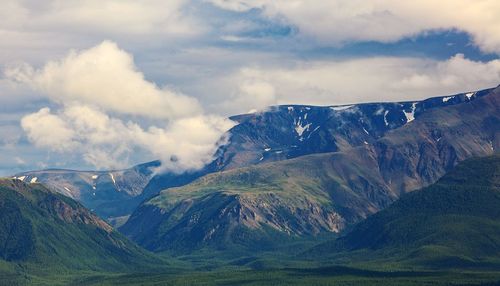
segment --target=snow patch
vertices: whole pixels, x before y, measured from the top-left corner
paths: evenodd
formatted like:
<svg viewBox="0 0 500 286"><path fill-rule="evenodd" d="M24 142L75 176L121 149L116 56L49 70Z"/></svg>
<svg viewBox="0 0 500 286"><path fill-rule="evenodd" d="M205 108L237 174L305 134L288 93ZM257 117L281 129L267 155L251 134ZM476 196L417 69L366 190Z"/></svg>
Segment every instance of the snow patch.
<svg viewBox="0 0 500 286"><path fill-rule="evenodd" d="M36 183L37 181L37 177L33 177L30 181L30 183Z"/></svg>
<svg viewBox="0 0 500 286"><path fill-rule="evenodd" d="M71 193L71 191L68 187L64 187L65 190L69 193Z"/></svg>
<svg viewBox="0 0 500 286"><path fill-rule="evenodd" d="M307 130L308 130L311 124L310 123L303 126L301 125L296 125L295 130L299 136L303 136L301 135Z"/></svg>
<svg viewBox="0 0 500 286"><path fill-rule="evenodd" d="M446 102L449 101L449 100L454 98L454 96L450 96L448 97L444 97L442 98L442 102Z"/></svg>
<svg viewBox="0 0 500 286"><path fill-rule="evenodd" d="M16 179L23 181L25 181L23 180L27 177L25 176L21 176Z"/></svg>
<svg viewBox="0 0 500 286"><path fill-rule="evenodd" d="M330 107L332 110L336 111L340 111L348 109L353 107L355 105L345 105L343 106L334 106Z"/></svg>
<svg viewBox="0 0 500 286"><path fill-rule="evenodd" d="M271 148L265 148L265 149L263 150L267 152L271 150Z"/></svg>
<svg viewBox="0 0 500 286"><path fill-rule="evenodd" d="M364 141L364 144L366 145L370 144L366 141Z"/></svg>
<svg viewBox="0 0 500 286"><path fill-rule="evenodd" d="M370 134L369 133L363 126L363 130L366 134Z"/></svg>
<svg viewBox="0 0 500 286"><path fill-rule="evenodd" d="M295 130L299 137L302 137L303 133L309 129L311 125L311 123L304 125L302 125L302 120L299 116L299 120L295 123Z"/></svg>
<svg viewBox="0 0 500 286"><path fill-rule="evenodd" d="M307 137L309 139L314 132L318 130L321 126L317 126L314 130L311 131Z"/></svg>
<svg viewBox="0 0 500 286"><path fill-rule="evenodd" d="M90 177L94 180L96 180L98 177L98 175L92 175L92 177Z"/></svg>
<svg viewBox="0 0 500 286"><path fill-rule="evenodd" d="M387 120L387 115L389 112L387 109L384 113L384 122L387 127L389 124L389 122Z"/></svg>
<svg viewBox="0 0 500 286"><path fill-rule="evenodd" d="M294 109L294 108L290 106L290 107L287 108L289 112L293 111Z"/></svg>
<svg viewBox="0 0 500 286"><path fill-rule="evenodd" d="M413 103L411 109L411 111L410 112L406 112L404 109L403 111L406 117L407 121L407 123L408 123L414 120L415 118L414 116L416 108L416 103Z"/></svg>
<svg viewBox="0 0 500 286"><path fill-rule="evenodd" d="M116 184L116 182L113 174L111 173L109 173L111 180L112 178L113 184L117 185Z"/></svg>
<svg viewBox="0 0 500 286"><path fill-rule="evenodd" d="M384 111L384 109L385 108L381 107L373 114L378 115L382 115Z"/></svg>
<svg viewBox="0 0 500 286"><path fill-rule="evenodd" d="M470 100L473 95L474 97L475 92L468 92L470 93L466 93L465 96Z"/></svg>
<svg viewBox="0 0 500 286"><path fill-rule="evenodd" d="M279 151L275 151L276 154L280 154L284 152L281 150Z"/></svg>

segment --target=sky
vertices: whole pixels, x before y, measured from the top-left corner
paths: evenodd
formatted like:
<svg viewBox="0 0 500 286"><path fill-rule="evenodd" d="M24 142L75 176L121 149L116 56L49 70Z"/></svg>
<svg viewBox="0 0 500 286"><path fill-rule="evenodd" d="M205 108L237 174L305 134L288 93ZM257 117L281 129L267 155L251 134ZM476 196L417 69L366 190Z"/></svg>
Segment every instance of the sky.
<svg viewBox="0 0 500 286"><path fill-rule="evenodd" d="M332 105L364 102L417 100L429 97L483 89L500 85L500 2L496 0L444 0L440 1L358 0L146 0L142 1L122 0L4 0L0 9L0 158L0 175L5 176L28 170L51 168L64 168L92 170L118 169L159 158L163 162L161 171L181 172L196 169L211 161L215 149L229 140L228 131L235 123L226 118L231 115L265 110L269 105L286 104Z"/></svg>

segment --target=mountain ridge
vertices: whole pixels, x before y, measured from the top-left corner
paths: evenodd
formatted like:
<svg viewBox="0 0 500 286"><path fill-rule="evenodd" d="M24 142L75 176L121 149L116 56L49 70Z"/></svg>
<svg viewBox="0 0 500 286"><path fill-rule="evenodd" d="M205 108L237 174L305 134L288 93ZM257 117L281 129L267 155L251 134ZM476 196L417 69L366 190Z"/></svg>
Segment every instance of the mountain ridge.
<svg viewBox="0 0 500 286"><path fill-rule="evenodd" d="M0 246L0 260L10 263L18 263L36 271L55 268L71 270L123 270L160 261L159 260L129 241L96 215L89 211L80 204L70 198L54 192L40 184L36 183L28 184L16 179L0 179L0 225Z"/></svg>
<svg viewBox="0 0 500 286"><path fill-rule="evenodd" d="M431 110L400 128L389 131L386 135L369 144L363 144L341 152L314 154L281 161L240 168L209 174L183 187L167 189L137 209L124 226L119 229L148 249L158 251L169 248L167 244L175 242L176 233L192 232L192 237L204 238L207 233L217 232L218 220L208 214L196 210L196 204L217 195L236 195L238 199L236 219L230 219L223 206L216 211L222 216L228 216L228 223L220 235L232 236L231 226L258 225L261 231L267 226L283 231L296 235L313 235L319 231L339 231L384 208L394 201L402 194L431 184L457 163L469 157L491 155L500 146L499 89L495 89L480 98L460 104ZM189 217L203 217L204 224L189 223ZM194 245L204 244L203 239L195 239L190 242ZM304 224L311 229L305 232L301 229ZM147 221L149 231L141 228ZM337 227L324 228L324 224ZM333 222L327 222L331 218L335 218Z"/></svg>
<svg viewBox="0 0 500 286"><path fill-rule="evenodd" d="M211 173L253 165L290 159L310 154L342 151L353 147L372 143L390 130L399 128L432 109L473 101L489 93L492 89L486 89L475 92L463 93L447 96L435 97L420 101L414 101L383 103L365 103L350 105L321 107L297 105L284 105L273 107L267 112L237 115L230 117L239 123L229 131L232 135L228 144L222 147L216 152L214 161L202 169L181 174L154 174L152 170L159 165L158 160L142 164L126 170L104 171L76 171L60 170L24 172L15 175L28 181L35 178L52 189L81 201L84 205L110 221L124 220L141 202L157 194L160 190L171 187L178 187L189 183L198 178ZM120 173L125 173L134 179L130 182L122 181ZM90 177L96 174L103 180L96 183ZM118 187L113 181L120 182ZM65 175L57 174L65 171Z"/></svg>

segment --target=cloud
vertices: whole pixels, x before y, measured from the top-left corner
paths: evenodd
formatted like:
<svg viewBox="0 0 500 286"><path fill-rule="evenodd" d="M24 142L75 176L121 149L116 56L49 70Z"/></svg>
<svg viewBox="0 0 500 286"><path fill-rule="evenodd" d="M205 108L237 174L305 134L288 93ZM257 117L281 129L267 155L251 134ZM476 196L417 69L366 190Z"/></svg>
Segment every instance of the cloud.
<svg viewBox="0 0 500 286"><path fill-rule="evenodd" d="M23 117L21 124L23 129L25 130L30 141L34 142L37 147L49 148L55 151L63 152L67 151L68 152L78 147L77 142L73 139L76 135L75 131L69 125L66 121L57 116L51 114L49 108L42 108L37 112Z"/></svg>
<svg viewBox="0 0 500 286"><path fill-rule="evenodd" d="M48 63L40 70L34 70L31 66L25 65L8 69L5 74L10 78L26 84L48 96L52 100L63 104L77 102L94 105L107 110L119 113L169 119L187 116L200 113L201 108L197 100L166 88L159 88L155 84L144 79L144 75L135 68L132 56L119 48L114 42L105 41L95 47L79 52L73 51L60 61L52 61Z"/></svg>
<svg viewBox="0 0 500 286"><path fill-rule="evenodd" d="M294 26L298 27L300 34L318 42L338 45L346 42L359 41L370 41L393 42L406 37L410 37L429 30L458 29L471 34L474 39L474 43L485 51L490 52L500 53L500 20L496 13L500 10L500 2L493 0L444 0L437 3L431 0L413 1L385 0L368 1L360 0L335 0L331 1L279 0L211 0L213 4L224 9L242 12L252 9L261 9L264 16L279 21L285 21Z"/></svg>
<svg viewBox="0 0 500 286"><path fill-rule="evenodd" d="M163 170L178 172L200 168L211 161L214 153L220 144L225 143L223 134L235 124L229 120L215 115L206 115L197 100L164 88L160 89L150 82L135 68L131 55L120 49L114 43L106 41L95 47L79 52L72 52L62 60L49 62L41 70L35 70L29 66L9 69L6 73L10 79L14 79L44 93L49 99L57 104L53 112L47 106L22 118L21 125L28 138L35 146L62 154L79 154L86 163L100 169L107 169L127 167L131 156L138 151L147 152L155 158L161 159Z"/></svg>
<svg viewBox="0 0 500 286"><path fill-rule="evenodd" d="M275 92L275 87L271 84L265 81L257 79L251 76L243 76L234 93L229 95L227 99L218 106L226 113L253 112L265 109L271 105L276 104L277 100Z"/></svg>
<svg viewBox="0 0 500 286"><path fill-rule="evenodd" d="M196 35L204 27L198 24L194 18L183 12L183 8L188 1L184 0L171 0L167 1L153 0L136 1L130 0L109 0L105 1L91 0L78 1L74 0L62 1L53 0L47 1L25 1L7 0L2 3L2 10L0 10L0 16L3 20L0 26L2 28L12 28L18 27L22 24L25 31L39 32L59 30L76 32L83 35L90 33L97 34L110 33L120 35L159 34L163 35L186 36Z"/></svg>
<svg viewBox="0 0 500 286"><path fill-rule="evenodd" d="M111 40L137 55L145 54L150 55L154 52L158 55L165 53L165 47L172 49L191 44L206 35L210 29L201 17L194 14L193 1L189 0L171 0L167 1L155 0L136 1L132 0L69 0L65 1L53 0L42 1L32 0L3 0L0 12L0 37L3 41L0 45L0 63L6 63L22 61L28 62L34 65L40 65L52 59L59 58L71 48L80 49L95 45L105 39Z"/></svg>
<svg viewBox="0 0 500 286"><path fill-rule="evenodd" d="M487 62L478 62L467 59L460 53L448 59L441 61L417 58L378 57L331 61L299 61L286 67L265 66L243 68L231 75L214 81L229 91L233 90L235 97L221 105L229 107L235 112L247 112L249 106L259 109L271 104L303 104L328 105L367 102L412 100L425 98L435 95L442 95L475 90L482 88L497 86L500 82L500 60L494 60ZM258 83L253 85L248 82Z"/></svg>

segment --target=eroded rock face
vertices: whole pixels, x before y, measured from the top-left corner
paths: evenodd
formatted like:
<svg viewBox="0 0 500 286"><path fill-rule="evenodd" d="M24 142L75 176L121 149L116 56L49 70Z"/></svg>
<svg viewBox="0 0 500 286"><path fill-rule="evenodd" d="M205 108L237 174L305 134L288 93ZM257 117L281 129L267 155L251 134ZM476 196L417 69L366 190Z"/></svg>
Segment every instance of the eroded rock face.
<svg viewBox="0 0 500 286"><path fill-rule="evenodd" d="M238 194L227 192L210 194L196 199L183 200L168 206L161 206L152 204L144 205L136 211L141 214L134 217L121 229L149 249L154 251L188 249L192 250L208 245L219 248L234 244L246 244L245 237L241 237L243 227L251 233L254 240L263 240L265 244L272 245L272 237L283 235L290 237L296 237L317 234L321 232L337 232L344 227L344 219L332 209L306 197L296 197L293 202L289 197L282 197L273 193L255 194ZM154 233L154 240L149 236Z"/></svg>
<svg viewBox="0 0 500 286"><path fill-rule="evenodd" d="M111 226L95 215L89 212L88 210L78 206L71 206L67 203L52 196L50 196L39 204L54 213L60 219L67 223L82 224L96 226L104 230L109 233L114 229Z"/></svg>
<svg viewBox="0 0 500 286"><path fill-rule="evenodd" d="M253 229L259 229L264 225L269 226L278 231L286 233L290 235L312 235L317 234L322 231L339 232L344 226L345 222L343 218L337 213L333 209L329 209L317 202L304 197L298 197L293 201L287 198L282 198L278 195L270 193L259 195L238 195L236 198L240 206L237 214L238 222L247 227ZM224 211L220 214L225 215Z"/></svg>

